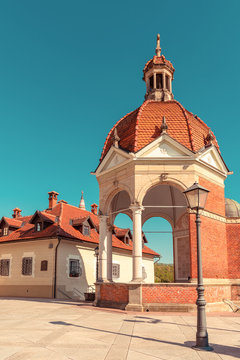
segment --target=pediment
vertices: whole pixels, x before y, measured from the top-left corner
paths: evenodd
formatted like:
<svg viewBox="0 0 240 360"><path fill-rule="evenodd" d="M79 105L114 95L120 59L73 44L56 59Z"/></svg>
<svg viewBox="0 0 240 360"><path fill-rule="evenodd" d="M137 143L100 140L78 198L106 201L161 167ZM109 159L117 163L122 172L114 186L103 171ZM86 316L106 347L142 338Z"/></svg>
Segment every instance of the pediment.
<svg viewBox="0 0 240 360"><path fill-rule="evenodd" d="M214 145L207 149L200 155L198 159L202 162L220 171L225 173L228 172L228 169L221 156Z"/></svg>
<svg viewBox="0 0 240 360"><path fill-rule="evenodd" d="M189 150L173 139L166 134L164 134L142 149L136 154L137 157L144 158L173 158L192 157L193 153Z"/></svg>
<svg viewBox="0 0 240 360"><path fill-rule="evenodd" d="M98 174L116 167L119 165L124 163L133 157L128 153L118 148L116 148L112 146L100 165L96 171L96 174Z"/></svg>

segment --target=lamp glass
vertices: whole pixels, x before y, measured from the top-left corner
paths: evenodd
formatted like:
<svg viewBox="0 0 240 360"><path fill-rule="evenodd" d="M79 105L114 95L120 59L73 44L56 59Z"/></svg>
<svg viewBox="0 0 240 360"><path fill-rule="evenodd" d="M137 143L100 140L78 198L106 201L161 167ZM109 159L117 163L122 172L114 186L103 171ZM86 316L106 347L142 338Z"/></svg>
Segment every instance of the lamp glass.
<svg viewBox="0 0 240 360"><path fill-rule="evenodd" d="M204 209L206 204L208 193L209 192L205 190L199 189L199 196L198 194L199 202L199 208Z"/></svg>
<svg viewBox="0 0 240 360"><path fill-rule="evenodd" d="M183 192L186 194L189 204L189 206L193 209L204 209L206 202L209 190L206 189L201 186L197 183L194 183L192 186L185 191Z"/></svg>
<svg viewBox="0 0 240 360"><path fill-rule="evenodd" d="M95 253L95 256L98 256L99 254L99 247L98 246L94 249Z"/></svg>

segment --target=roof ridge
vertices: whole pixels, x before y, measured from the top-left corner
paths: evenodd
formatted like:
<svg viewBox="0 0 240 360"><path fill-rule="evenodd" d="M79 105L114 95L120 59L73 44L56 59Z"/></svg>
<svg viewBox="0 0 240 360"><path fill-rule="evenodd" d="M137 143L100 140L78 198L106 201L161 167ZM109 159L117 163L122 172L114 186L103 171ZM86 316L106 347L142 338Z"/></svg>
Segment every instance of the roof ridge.
<svg viewBox="0 0 240 360"><path fill-rule="evenodd" d="M189 134L190 142L191 146L193 151L196 152L195 144L194 143L192 133L190 126L189 120L188 116L186 112L187 111L177 100L173 100L180 108L181 109L186 120L187 125Z"/></svg>
<svg viewBox="0 0 240 360"><path fill-rule="evenodd" d="M147 104L154 101L154 100L149 99L149 100L144 101L142 105L137 109L139 109L136 120L136 124L134 138L134 146L133 151L136 152L137 150L138 131L138 126L140 118L140 116L142 113L144 109Z"/></svg>
<svg viewBox="0 0 240 360"><path fill-rule="evenodd" d="M114 129L118 126L121 121L125 119L125 118L139 109L142 105L141 106L128 113L125 115L119 120L117 122L111 129L108 134L104 144L100 159L99 161L101 162L104 156L103 155L107 145L107 143L110 137L110 135Z"/></svg>

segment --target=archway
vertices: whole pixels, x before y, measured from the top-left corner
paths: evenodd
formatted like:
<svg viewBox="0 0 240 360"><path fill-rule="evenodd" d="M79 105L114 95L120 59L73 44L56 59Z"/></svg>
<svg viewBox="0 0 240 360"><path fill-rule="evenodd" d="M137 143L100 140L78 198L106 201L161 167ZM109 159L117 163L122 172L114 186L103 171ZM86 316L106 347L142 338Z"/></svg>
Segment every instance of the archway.
<svg viewBox="0 0 240 360"><path fill-rule="evenodd" d="M187 202L185 196L178 188L171 184L158 184L148 189L143 199L143 204L144 210L142 214L142 225L149 219L155 217L161 217L168 221L171 225L173 230L172 234L174 274L174 282L184 282L190 280L190 256L189 233L189 225L187 209Z"/></svg>

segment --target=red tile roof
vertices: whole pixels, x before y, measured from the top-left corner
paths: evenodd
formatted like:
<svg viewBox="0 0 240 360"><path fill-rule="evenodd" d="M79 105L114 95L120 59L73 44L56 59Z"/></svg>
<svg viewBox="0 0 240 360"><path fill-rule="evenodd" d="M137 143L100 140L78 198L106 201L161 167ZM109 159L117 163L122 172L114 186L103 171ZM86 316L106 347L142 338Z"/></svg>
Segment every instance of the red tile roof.
<svg viewBox="0 0 240 360"><path fill-rule="evenodd" d="M42 238L56 237L60 236L65 238L79 240L95 244L99 244L99 235L97 231L99 227L99 220L98 216L90 212L71 205L60 202L53 209L40 212L38 213L45 219L54 221L57 215L59 217L58 221L51 224L41 231L35 231L35 225L30 223L30 221L34 216L21 217L17 219L19 220L11 219L10 220L18 221L24 226L10 233L9 235L0 237L0 243L5 242L27 240ZM95 227L96 228L90 230L90 236L85 236L77 229L70 224L70 220L75 219L85 219L90 217ZM112 244L115 248L132 251L132 240L129 245L125 244L113 234L112 239ZM143 252L145 254L149 254L154 256L159 254L144 245ZM26 224L22 224L23 221Z"/></svg>
<svg viewBox="0 0 240 360"><path fill-rule="evenodd" d="M7 223L9 226L16 227L16 228L21 227L22 223L22 221L20 220L16 220L18 219L12 218L4 217L4 219Z"/></svg>
<svg viewBox="0 0 240 360"><path fill-rule="evenodd" d="M145 65L144 69L143 70L144 73L150 69L154 65L164 65L169 68L172 73L174 73L175 70L172 64L169 60L166 59L164 55L160 55L162 56L153 56L153 58L148 61Z"/></svg>
<svg viewBox="0 0 240 360"><path fill-rule="evenodd" d="M205 146L209 128L201 119L185 109L180 103L174 100L164 102L162 101L146 100L141 106L118 121L110 131L106 139L101 156L100 162L101 161L112 145L112 138L114 133L114 129L117 128L117 132L120 139L119 144L120 148L134 153L138 151L160 136L161 132L160 128L162 123L163 115L165 117L168 128L167 134L190 150L196 152ZM213 144L219 149L217 141L214 135Z"/></svg>

